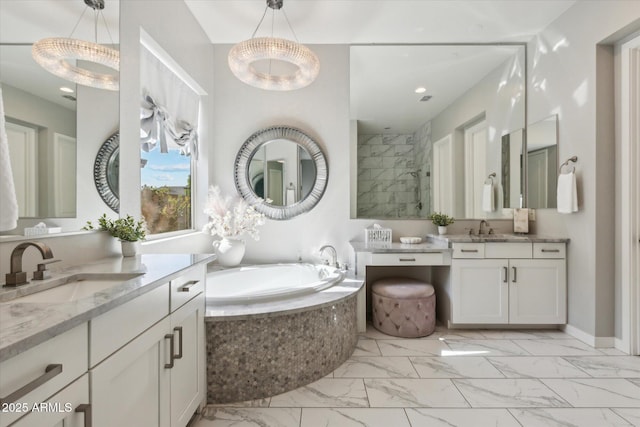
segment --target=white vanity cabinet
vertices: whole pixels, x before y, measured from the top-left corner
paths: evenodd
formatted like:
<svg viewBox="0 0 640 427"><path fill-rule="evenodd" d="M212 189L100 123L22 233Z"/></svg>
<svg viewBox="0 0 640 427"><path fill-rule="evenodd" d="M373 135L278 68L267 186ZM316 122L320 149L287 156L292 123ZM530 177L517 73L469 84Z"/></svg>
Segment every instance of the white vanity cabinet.
<svg viewBox="0 0 640 427"><path fill-rule="evenodd" d="M541 243L519 242L517 243L453 243L453 258L451 264L450 291L451 295L451 324L566 324L566 264L564 243Z"/></svg>
<svg viewBox="0 0 640 427"><path fill-rule="evenodd" d="M70 424L64 425L84 425L75 423L83 417L73 415L77 406L89 404L87 381L76 381L87 372L87 322L76 327L36 346L17 356L0 363L0 426L5 427L20 419L21 425L55 426L65 418ZM38 406L48 401L70 403L72 407ZM29 413L34 408L40 412Z"/></svg>
<svg viewBox="0 0 640 427"><path fill-rule="evenodd" d="M131 335L133 330L144 328L141 333L111 354L103 344L95 344L102 353L110 353L106 359L99 361L92 359L91 382L94 427L132 426L141 427L184 427L205 397L204 322L204 295L205 265L199 265L191 268L178 278L95 319L95 323L123 327L126 332L118 328L111 330L111 348L125 336ZM120 322L135 316L141 299L146 300L142 326L134 320L125 327ZM156 313L156 319L150 328L143 324L149 321L148 312Z"/></svg>

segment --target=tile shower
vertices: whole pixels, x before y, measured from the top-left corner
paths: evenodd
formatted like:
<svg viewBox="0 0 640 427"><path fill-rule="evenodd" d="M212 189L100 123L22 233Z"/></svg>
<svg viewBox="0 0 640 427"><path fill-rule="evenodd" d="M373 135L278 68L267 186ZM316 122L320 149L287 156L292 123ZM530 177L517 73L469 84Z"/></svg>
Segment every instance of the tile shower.
<svg viewBox="0 0 640 427"><path fill-rule="evenodd" d="M358 197L357 217L398 218L426 218L430 213L430 180L432 143L431 138L431 125L428 121L412 134L375 134L369 135L359 134L357 142L358 162L358 175L357 179Z"/></svg>

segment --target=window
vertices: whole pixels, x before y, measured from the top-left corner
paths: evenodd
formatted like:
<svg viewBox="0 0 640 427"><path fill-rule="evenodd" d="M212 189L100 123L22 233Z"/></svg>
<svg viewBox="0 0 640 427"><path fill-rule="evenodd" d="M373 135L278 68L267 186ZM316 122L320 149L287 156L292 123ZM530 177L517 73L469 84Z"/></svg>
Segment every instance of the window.
<svg viewBox="0 0 640 427"><path fill-rule="evenodd" d="M192 229L192 210L191 189L192 164L191 157L180 154L180 148L169 148L167 153L161 153L159 149L148 152L141 152L143 166L141 170L141 210L147 224L149 234L153 234Z"/></svg>
<svg viewBox="0 0 640 427"><path fill-rule="evenodd" d="M141 209L150 235L192 229L193 225L193 185L197 156L197 132L201 92L187 73L163 50L152 39L143 37L141 51L141 87L142 93L141 118Z"/></svg>

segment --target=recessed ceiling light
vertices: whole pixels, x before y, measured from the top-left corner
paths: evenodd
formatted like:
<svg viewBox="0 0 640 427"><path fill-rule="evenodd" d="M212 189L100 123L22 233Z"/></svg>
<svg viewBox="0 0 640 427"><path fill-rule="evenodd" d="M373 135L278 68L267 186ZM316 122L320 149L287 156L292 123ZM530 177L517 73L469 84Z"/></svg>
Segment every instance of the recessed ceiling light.
<svg viewBox="0 0 640 427"><path fill-rule="evenodd" d="M68 87L62 86L64 87L60 87L60 91L67 93L73 93L74 91L74 90Z"/></svg>
<svg viewBox="0 0 640 427"><path fill-rule="evenodd" d="M426 92L426 88L424 87L419 87L415 89L415 93L419 94L424 93Z"/></svg>

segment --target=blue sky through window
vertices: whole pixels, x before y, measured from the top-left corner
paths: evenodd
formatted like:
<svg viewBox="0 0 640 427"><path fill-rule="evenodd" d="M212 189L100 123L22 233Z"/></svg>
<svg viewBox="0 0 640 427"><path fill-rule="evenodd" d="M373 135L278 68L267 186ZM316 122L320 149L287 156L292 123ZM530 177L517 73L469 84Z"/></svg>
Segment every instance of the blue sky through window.
<svg viewBox="0 0 640 427"><path fill-rule="evenodd" d="M154 187L160 187L164 186L173 187L185 187L187 184L187 179L190 174L191 168L191 157L181 155L179 149L175 149L169 148L169 153L161 153L159 147L149 152L141 151L141 157L147 160L146 166L141 169L141 184Z"/></svg>

